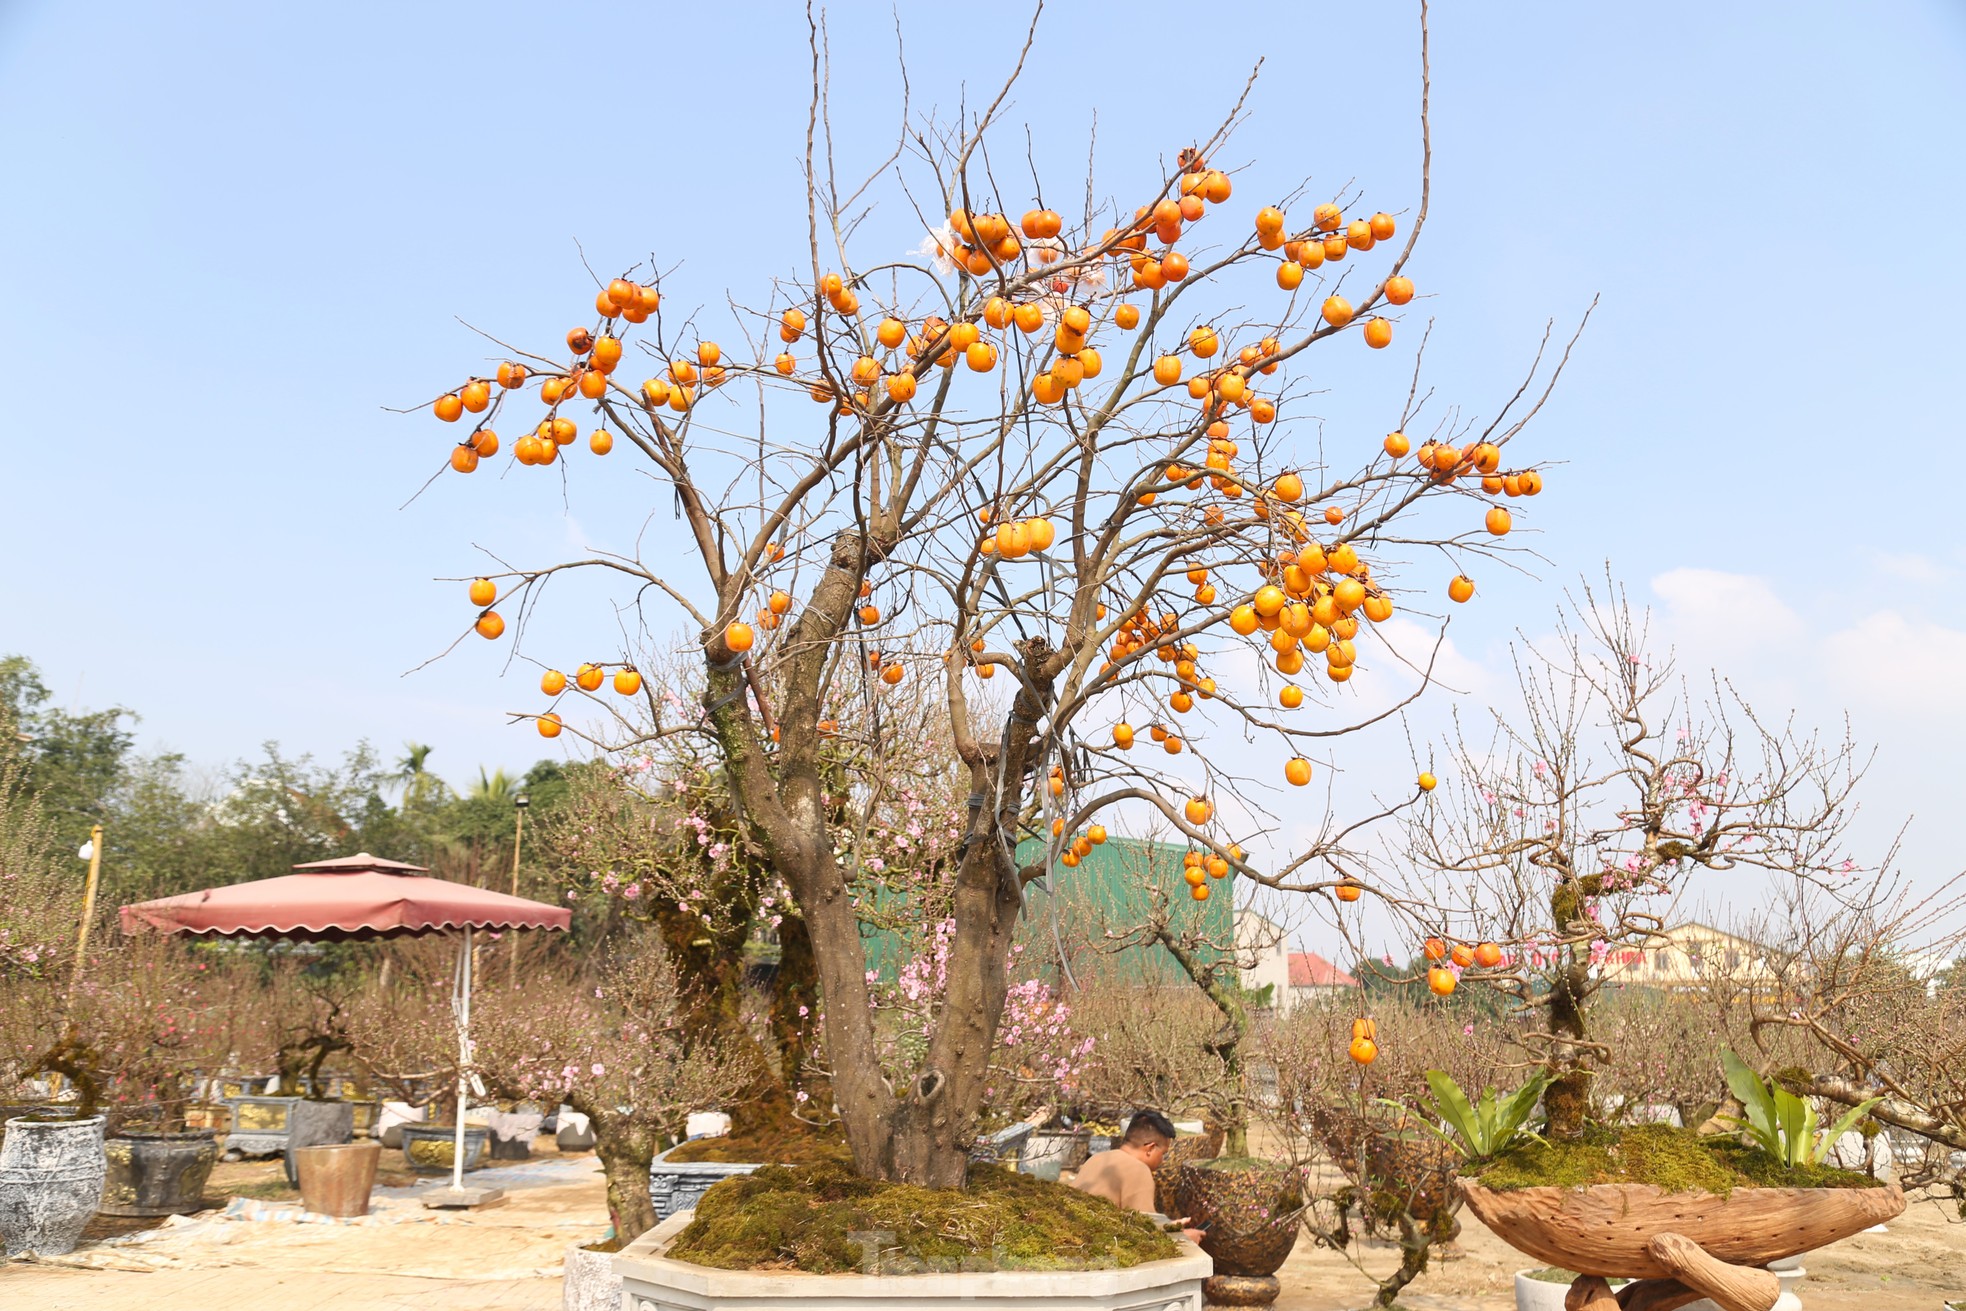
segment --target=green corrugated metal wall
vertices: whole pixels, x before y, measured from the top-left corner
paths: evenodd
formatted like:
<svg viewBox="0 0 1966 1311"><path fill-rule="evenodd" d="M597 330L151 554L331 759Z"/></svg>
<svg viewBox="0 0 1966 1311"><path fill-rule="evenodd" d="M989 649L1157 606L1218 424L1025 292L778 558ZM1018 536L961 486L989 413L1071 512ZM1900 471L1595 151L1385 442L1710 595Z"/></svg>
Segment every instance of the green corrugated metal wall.
<svg viewBox="0 0 1966 1311"><path fill-rule="evenodd" d="M1196 931L1208 942L1228 949L1233 939L1233 879L1210 880L1212 895L1206 902L1194 902L1182 877L1185 845L1112 837L1073 868L1054 865L1043 887L1034 884L1027 888L1028 908L1016 940L1025 947L1020 974L1061 981L1056 943L1062 943L1073 979L1083 986L1094 981L1142 985L1184 983L1180 964L1159 944L1118 946L1113 939L1123 939L1145 921L1151 901L1147 889L1156 884L1170 897L1172 920L1177 932ZM863 925L868 968L891 981L915 947L900 934ZM1018 859L1026 862L1040 853L1036 840L1019 844ZM1205 948L1200 954L1211 960L1223 954L1219 949Z"/></svg>

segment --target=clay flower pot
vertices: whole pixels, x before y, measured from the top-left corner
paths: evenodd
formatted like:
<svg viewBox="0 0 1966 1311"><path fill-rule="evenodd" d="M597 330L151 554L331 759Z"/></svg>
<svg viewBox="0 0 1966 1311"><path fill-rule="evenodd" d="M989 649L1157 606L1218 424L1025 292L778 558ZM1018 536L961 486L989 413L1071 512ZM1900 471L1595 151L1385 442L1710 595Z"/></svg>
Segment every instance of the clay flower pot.
<svg viewBox="0 0 1966 1311"><path fill-rule="evenodd" d="M372 1192L383 1147L377 1140L363 1140L358 1142L339 1144L321 1144L292 1149L291 1156L296 1166L303 1205L307 1212L336 1217L356 1217L368 1214Z"/></svg>
<svg viewBox="0 0 1966 1311"><path fill-rule="evenodd" d="M22 1117L9 1120L4 1144L0 1144L0 1233L7 1255L60 1255L72 1251L101 1201L105 1171L102 1116L83 1119L40 1120Z"/></svg>
<svg viewBox="0 0 1966 1311"><path fill-rule="evenodd" d="M195 1212L203 1207L203 1192L219 1153L214 1129L199 1129L175 1132L124 1131L104 1142L106 1167L100 1213L126 1217L154 1217Z"/></svg>
<svg viewBox="0 0 1966 1311"><path fill-rule="evenodd" d="M1899 1188L1736 1188L1726 1198L1702 1191L1668 1193L1650 1184L1602 1184L1583 1187L1536 1187L1496 1192L1463 1179L1459 1184L1469 1207L1493 1233L1519 1250L1559 1268L1581 1272L1572 1289L1573 1304L1594 1311L1609 1294L1596 1292L1605 1277L1619 1276L1641 1281L1624 1292L1623 1305L1659 1305L1685 1290L1708 1298L1728 1311L1771 1311L1781 1291L1776 1276L1762 1267L1849 1236L1902 1213L1906 1203Z"/></svg>

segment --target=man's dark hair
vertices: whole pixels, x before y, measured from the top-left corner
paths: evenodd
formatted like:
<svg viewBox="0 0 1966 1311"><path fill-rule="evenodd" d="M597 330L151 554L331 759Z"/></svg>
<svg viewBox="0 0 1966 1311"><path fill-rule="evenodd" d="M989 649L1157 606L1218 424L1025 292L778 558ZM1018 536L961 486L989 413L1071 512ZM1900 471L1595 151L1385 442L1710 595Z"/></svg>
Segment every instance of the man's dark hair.
<svg viewBox="0 0 1966 1311"><path fill-rule="evenodd" d="M1144 1146L1156 1140L1172 1144L1177 1135L1174 1127L1164 1115L1152 1110L1143 1110L1136 1113L1129 1122L1123 1140L1125 1144Z"/></svg>

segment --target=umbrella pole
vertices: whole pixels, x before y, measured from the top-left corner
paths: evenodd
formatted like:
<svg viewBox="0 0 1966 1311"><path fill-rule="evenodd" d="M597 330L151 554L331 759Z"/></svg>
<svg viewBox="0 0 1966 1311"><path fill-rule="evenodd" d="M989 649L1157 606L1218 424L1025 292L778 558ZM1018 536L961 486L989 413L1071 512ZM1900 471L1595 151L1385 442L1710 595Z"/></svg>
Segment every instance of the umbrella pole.
<svg viewBox="0 0 1966 1311"><path fill-rule="evenodd" d="M473 929L467 924L464 931L458 966L458 1004L455 1011L458 1026L459 1060L456 1120L454 1128L453 1173L452 1189L461 1192L464 1156L465 1118L468 1083L470 1005L471 1001Z"/></svg>

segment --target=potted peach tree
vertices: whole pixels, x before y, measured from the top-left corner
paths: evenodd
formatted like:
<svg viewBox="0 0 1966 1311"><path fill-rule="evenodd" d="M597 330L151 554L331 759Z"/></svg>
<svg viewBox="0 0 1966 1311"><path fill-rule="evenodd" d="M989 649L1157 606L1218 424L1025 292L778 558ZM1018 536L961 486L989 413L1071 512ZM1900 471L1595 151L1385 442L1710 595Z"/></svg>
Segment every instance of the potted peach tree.
<svg viewBox="0 0 1966 1311"><path fill-rule="evenodd" d="M1665 917L1668 896L1699 872L1754 872L1776 885L1864 895L1842 840L1861 760L1851 742L1825 742L1758 718L1722 683L1702 702L1646 644L1644 619L1617 593L1601 598L1587 589L1555 641L1521 655L1523 712L1496 714L1496 743L1452 744L1454 786L1412 820L1409 853L1420 870L1463 888L1452 909L1436 909L1425 945L1432 990L1451 994L1464 978L1501 991L1539 1021L1521 1040L1544 1070L1542 1143L1519 1148L1462 1181L1470 1208L1504 1239L1544 1261L1579 1273L1572 1305L1597 1307L1607 1275L1658 1281L1624 1297L1661 1297L1690 1288L1732 1311L1766 1311L1778 1294L1774 1276L1758 1267L1866 1226L1904 1206L1901 1193L1817 1170L1813 1127L1786 1091L1772 1132L1753 1076L1730 1064L1729 1079L1763 1151L1666 1125L1609 1126L1593 1106L1593 1076L1602 1051L1591 1024L1592 1001L1608 983L1644 983L1674 942ZM1737 939L1701 967L1767 981L1773 974Z"/></svg>

